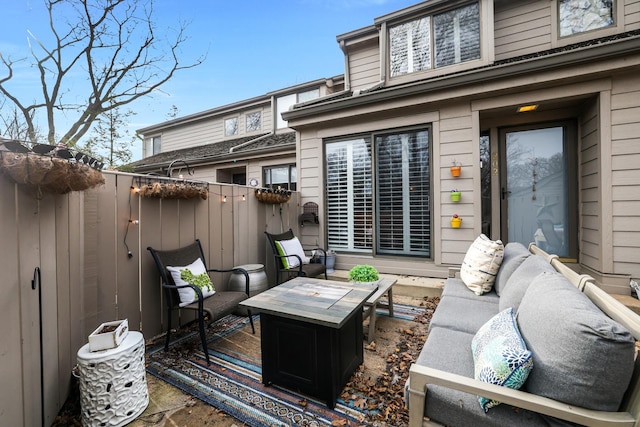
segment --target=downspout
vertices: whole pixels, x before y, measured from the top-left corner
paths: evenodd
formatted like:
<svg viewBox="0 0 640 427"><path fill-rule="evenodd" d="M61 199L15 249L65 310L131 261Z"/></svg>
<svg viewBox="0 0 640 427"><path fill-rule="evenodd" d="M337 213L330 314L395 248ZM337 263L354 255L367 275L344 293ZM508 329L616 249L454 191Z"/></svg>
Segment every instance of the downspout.
<svg viewBox="0 0 640 427"><path fill-rule="evenodd" d="M339 46L343 53L344 57L344 63L345 75L344 73L345 86L344 90L346 91L350 90L351 85L350 82L350 69L348 56L345 43L343 39L339 41Z"/></svg>

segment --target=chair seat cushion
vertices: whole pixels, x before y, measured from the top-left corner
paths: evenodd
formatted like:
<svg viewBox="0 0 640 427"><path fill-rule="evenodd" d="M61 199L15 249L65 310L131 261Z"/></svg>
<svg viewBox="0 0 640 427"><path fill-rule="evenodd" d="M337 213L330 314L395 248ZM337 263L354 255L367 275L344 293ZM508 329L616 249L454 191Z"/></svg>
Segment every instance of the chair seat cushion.
<svg viewBox="0 0 640 427"><path fill-rule="evenodd" d="M220 291L222 292L217 292L209 298L205 299L203 303L203 309L209 316L209 321L214 321L234 312L237 308L239 303L249 297L244 292L238 291ZM198 306L197 302L183 307L184 309L197 310Z"/></svg>
<svg viewBox="0 0 640 427"><path fill-rule="evenodd" d="M203 298L207 298L215 293L215 289L207 272L204 264L200 257L190 264L185 266L166 266L176 286L183 286L193 284L197 285L202 290ZM198 297L194 289L190 287L177 288L180 300L179 306L183 307L197 301Z"/></svg>

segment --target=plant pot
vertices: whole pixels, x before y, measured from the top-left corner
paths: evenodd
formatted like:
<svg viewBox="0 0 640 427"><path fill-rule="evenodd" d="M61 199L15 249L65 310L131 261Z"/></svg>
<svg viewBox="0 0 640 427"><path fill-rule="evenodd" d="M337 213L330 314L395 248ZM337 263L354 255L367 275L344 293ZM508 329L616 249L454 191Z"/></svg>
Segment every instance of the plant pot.
<svg viewBox="0 0 640 427"><path fill-rule="evenodd" d="M454 177L459 177L461 173L461 166L451 166L450 169L451 175Z"/></svg>
<svg viewBox="0 0 640 427"><path fill-rule="evenodd" d="M326 257L326 271L328 274L336 272L335 271L334 266L335 268L336 255L334 254L327 254ZM319 255L320 263L325 263L325 256L321 255Z"/></svg>
<svg viewBox="0 0 640 427"><path fill-rule="evenodd" d="M118 346L127 336L129 331L128 328L128 319L121 320L103 323L94 331L89 336L89 348L91 352L110 349Z"/></svg>
<svg viewBox="0 0 640 427"><path fill-rule="evenodd" d="M454 228L461 228L462 218L457 217L459 218L452 218L451 221L451 227Z"/></svg>
<svg viewBox="0 0 640 427"><path fill-rule="evenodd" d="M451 201L454 202L460 202L461 192L451 192L450 195Z"/></svg>
<svg viewBox="0 0 640 427"><path fill-rule="evenodd" d="M377 281L361 282L353 281L351 282L354 286L371 289L373 290L378 288L378 284L379 280L375 280Z"/></svg>

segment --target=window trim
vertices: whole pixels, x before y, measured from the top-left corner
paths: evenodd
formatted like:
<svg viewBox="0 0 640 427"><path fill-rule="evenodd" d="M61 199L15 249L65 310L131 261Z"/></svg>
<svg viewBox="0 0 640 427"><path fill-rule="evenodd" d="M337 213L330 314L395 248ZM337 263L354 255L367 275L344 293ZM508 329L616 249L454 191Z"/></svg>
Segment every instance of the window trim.
<svg viewBox="0 0 640 427"><path fill-rule="evenodd" d="M614 0L614 24L610 26L565 36L560 36L560 7L559 0L551 0L551 44L552 48L561 47L572 44L609 36L624 32L624 4L617 0Z"/></svg>
<svg viewBox="0 0 640 427"><path fill-rule="evenodd" d="M262 130L263 124L263 115L262 110L256 110L254 111L247 112L244 114L245 118L245 133L254 133L259 132ZM259 114L260 116L260 120L259 125L257 129L249 130L247 124L248 126L248 120L249 116L255 114Z"/></svg>
<svg viewBox="0 0 640 427"><path fill-rule="evenodd" d="M380 68L382 73L381 79L385 81L386 85L391 86L445 74L453 73L490 64L495 60L494 45L494 11L493 0L466 0L449 3L445 2L437 2L429 7L425 7L417 9L409 9L409 13L402 15L393 15L393 18L379 22L380 28L380 48L381 62L384 66ZM391 78L389 27L401 24L464 6L475 2L477 1L479 6L480 26L480 58L468 61L436 68L432 68L402 75ZM434 41L430 40L433 48Z"/></svg>
<svg viewBox="0 0 640 427"><path fill-rule="evenodd" d="M278 168L288 168L288 177L287 190L297 191L298 185L298 175L296 163L285 163L281 164L266 165L262 167L262 172L263 188L273 188L271 184L267 183L266 171ZM295 175L296 181L292 181L292 171L295 171ZM291 186L294 183L296 188L292 189Z"/></svg>
<svg viewBox="0 0 640 427"><path fill-rule="evenodd" d="M237 137L239 134L239 118L236 114L236 116L232 116L224 118L223 121L223 133L224 137ZM235 120L236 122L236 126L235 133L229 134L227 132L227 121L229 121L230 120Z"/></svg>

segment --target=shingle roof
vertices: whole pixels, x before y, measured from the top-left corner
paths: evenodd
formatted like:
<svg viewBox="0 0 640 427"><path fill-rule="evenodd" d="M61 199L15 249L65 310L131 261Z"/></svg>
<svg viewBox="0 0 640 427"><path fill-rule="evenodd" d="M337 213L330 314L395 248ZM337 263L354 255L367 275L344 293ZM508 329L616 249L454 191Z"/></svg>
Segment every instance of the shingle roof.
<svg viewBox="0 0 640 427"><path fill-rule="evenodd" d="M196 164L202 161L214 161L217 159L222 160L232 154L241 157L253 154L257 151L269 148L282 148L283 150L295 146L296 138L295 132L286 132L288 133L276 134L267 133L260 135L240 138L186 148L172 151L164 152L148 157L132 163L129 165L138 170L146 169L155 166L164 165L176 160L183 160L192 164Z"/></svg>

